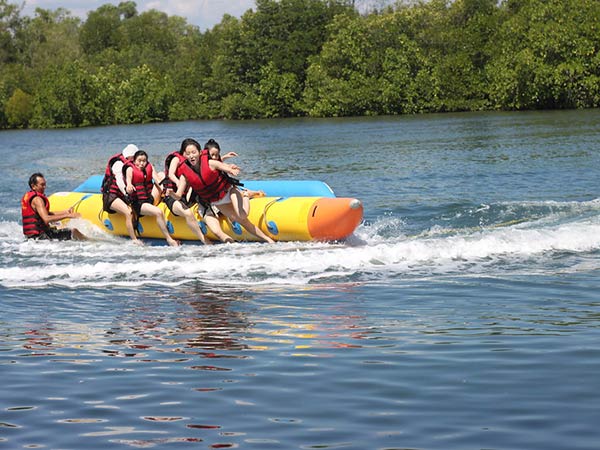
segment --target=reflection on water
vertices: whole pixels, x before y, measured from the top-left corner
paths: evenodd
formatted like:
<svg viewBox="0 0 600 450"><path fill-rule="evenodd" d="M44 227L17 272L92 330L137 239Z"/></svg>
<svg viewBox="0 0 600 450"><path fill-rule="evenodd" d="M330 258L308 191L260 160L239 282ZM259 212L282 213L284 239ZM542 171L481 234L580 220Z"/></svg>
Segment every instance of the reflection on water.
<svg viewBox="0 0 600 450"><path fill-rule="evenodd" d="M238 337L244 334L250 326L246 312L237 310L235 303L253 300L251 294L247 291L231 289L221 290L195 285L194 289L198 294L199 298L189 302L189 306L193 309L193 313L188 316L179 318L177 325L179 337L187 336L185 349L180 349L181 353L192 354L197 353L197 349L212 350L241 350L246 349L247 345L240 343ZM204 352L203 357L223 357L225 356Z"/></svg>
<svg viewBox="0 0 600 450"><path fill-rule="evenodd" d="M26 431L8 436L4 442L15 445L75 448L74 442L86 442L86 448L103 448L107 442L139 448L158 447L170 443L205 443L211 448L235 448L242 442L254 446L281 443L271 432L253 434L242 418L252 411L297 395L297 388L284 395L278 385L281 379L292 377L301 383L320 385L322 368L308 359L334 357L332 350L360 348L358 342L369 333L357 325L365 316L345 313L344 303L334 307L334 313L303 305L284 291L261 292L261 302L256 301L256 292L244 289L216 289L197 283L177 292L166 291L155 293L120 290L101 308L83 292L79 294L77 309L63 310L59 292L49 292L49 296L31 301L31 315L14 303L9 310L14 320L28 324L17 331L2 321L0 333L9 337L2 347L2 366L7 367L5 383L13 388L3 401L2 429ZM302 425L300 408L297 418L287 413L276 414L277 407L265 417L261 413L252 420L264 420L260 428L268 430L270 424ZM274 355L298 361L271 368ZM326 295L351 295L353 286L338 286L339 292ZM32 427L42 427L46 432L45 437L36 439ZM26 394L17 388L23 383L30 387ZM298 298L314 294L308 288ZM240 428L231 428L231 417ZM71 427L61 434L61 427Z"/></svg>
<svg viewBox="0 0 600 450"><path fill-rule="evenodd" d="M0 323L0 364L4 389L0 407L0 448L42 447L71 449L122 446L134 448L162 448L168 444L204 446L208 448L429 448L441 438L447 448L464 448L477 441L482 447L495 448L499 437L486 431L495 427L509 427L513 436L504 447L523 448L518 437L530 432L538 444L527 448L553 448L547 443L564 438L559 424L565 405L576 419L586 413L599 396L584 389L594 383L600 359L595 347L599 328L598 302L567 285L547 288L543 280L505 283L500 280L464 279L460 284L455 280L409 284L402 289L378 289L376 297L370 294L373 286L351 283L316 287L243 289L216 287L195 283L173 289L114 289L110 299L100 299L90 291L71 291L72 307L66 309L62 290L57 288L22 296L13 291L6 298L5 315ZM529 421L514 421L511 411L518 411L518 416L539 416L538 431L532 433ZM555 386L554 379L580 379L582 384L572 383ZM552 377L536 368L552 365ZM471 433L448 435L467 426ZM548 401L547 388L552 385L553 397ZM578 340L563 339L578 334Z"/></svg>

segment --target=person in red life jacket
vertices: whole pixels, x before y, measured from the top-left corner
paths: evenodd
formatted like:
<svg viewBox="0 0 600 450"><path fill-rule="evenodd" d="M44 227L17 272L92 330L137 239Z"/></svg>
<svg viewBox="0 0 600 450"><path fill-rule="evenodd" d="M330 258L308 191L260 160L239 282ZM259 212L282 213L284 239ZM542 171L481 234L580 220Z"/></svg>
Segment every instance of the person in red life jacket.
<svg viewBox="0 0 600 450"><path fill-rule="evenodd" d="M180 165L180 172L185 176L177 194L181 194L187 185L191 186L199 201L218 208L218 210L231 220L240 223L248 232L269 243L275 242L248 219L248 210L244 210L244 197L242 193L235 185L238 181L231 178L239 175L240 169L237 165L226 163L217 159L212 159L208 149L200 150L197 144L187 144L184 154L188 160L187 164Z"/></svg>
<svg viewBox="0 0 600 450"><path fill-rule="evenodd" d="M205 237L197 221L191 208L195 203L194 199L189 195L177 195L178 188L180 183L180 177L177 176L179 166L187 161L183 154L184 146L180 150L170 153L165 160L165 176L161 183L163 187L164 196L163 201L167 206L173 215L183 217L187 225L201 243L207 245L212 243ZM221 231L221 236L217 235L220 239L222 237L232 240Z"/></svg>
<svg viewBox="0 0 600 450"><path fill-rule="evenodd" d="M166 173L164 184L166 194L163 200L167 206L174 215L184 217L189 228L203 243L207 244L211 243L205 237L201 230L193 212L191 208L198 203L198 211L204 220L208 227L221 242L226 242L230 243L234 240L223 231L216 213L211 209L207 203L204 204L200 203L189 187L182 172L187 165L187 159L184 155L185 150L189 144L200 149L200 144L195 140L190 138L183 140L178 152L174 152L167 156L165 167Z"/></svg>
<svg viewBox="0 0 600 450"><path fill-rule="evenodd" d="M238 156L236 152L229 152L221 157L220 152L220 145L213 139L209 139L205 144L204 149L208 150L210 158L216 160L223 161L226 159L233 157ZM246 215L249 214L249 207L250 209L249 199L256 197L261 197L265 196L264 191L256 191L244 188L240 184L238 187L242 193L243 199L243 208L246 213Z"/></svg>
<svg viewBox="0 0 600 450"><path fill-rule="evenodd" d="M125 224L128 234L134 243L138 245L143 245L135 233L133 222L133 213L129 206L130 202L126 189L124 178L124 173L127 165L130 165L135 152L139 150L137 146L133 144L129 144L123 149L121 153L114 155L109 159L105 170L105 174L102 185L103 201L103 210L111 214L117 213L122 214L125 218Z"/></svg>
<svg viewBox="0 0 600 450"><path fill-rule="evenodd" d="M83 240L88 239L80 231L74 228L70 229L59 229L52 225L56 222L69 218L77 218L81 215L72 209L54 212L49 212L50 204L48 199L45 195L46 183L44 176L40 173L35 173L30 176L29 181L30 191L25 194L21 201L23 232L28 239L45 240Z"/></svg>
<svg viewBox="0 0 600 450"><path fill-rule="evenodd" d="M126 191L131 201L131 205L138 217L143 216L154 216L158 226L170 246L180 246L179 242L173 239L170 235L168 231L164 214L154 203L160 199L160 192L159 185L165 174L155 172L152 165L148 161L148 156L146 152L142 150L138 150L133 157L133 164L125 164L125 173Z"/></svg>

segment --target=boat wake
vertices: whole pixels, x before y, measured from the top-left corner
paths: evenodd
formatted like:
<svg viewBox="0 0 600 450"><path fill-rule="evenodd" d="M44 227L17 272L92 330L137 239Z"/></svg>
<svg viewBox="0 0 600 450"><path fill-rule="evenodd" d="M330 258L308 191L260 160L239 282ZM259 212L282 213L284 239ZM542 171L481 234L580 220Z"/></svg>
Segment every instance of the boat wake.
<svg viewBox="0 0 600 450"><path fill-rule="evenodd" d="M205 246L189 243L179 248L166 247L161 241L151 241L141 248L124 239L108 235L88 224L75 223L94 239L88 242L29 242L23 239L18 222L0 222L0 286L42 288L47 286L90 287L157 285L172 286L193 282L209 285L241 285L268 288L274 286L343 283L385 283L400 279L410 281L431 277L498 276L522 276L533 273L572 271L595 271L600 269L600 200L587 202L520 202L489 205L451 205L415 225L410 218L388 215L365 221L346 242L334 243L299 242L224 244Z"/></svg>

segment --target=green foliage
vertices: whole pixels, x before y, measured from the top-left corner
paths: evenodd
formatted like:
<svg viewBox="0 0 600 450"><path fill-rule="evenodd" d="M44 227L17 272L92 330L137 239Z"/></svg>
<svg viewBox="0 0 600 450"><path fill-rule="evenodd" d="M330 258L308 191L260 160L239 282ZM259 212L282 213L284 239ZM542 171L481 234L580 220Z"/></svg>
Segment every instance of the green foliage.
<svg viewBox="0 0 600 450"><path fill-rule="evenodd" d="M418 109L414 96L416 89L414 80L418 73L424 69L424 61L415 42L403 33L398 33L398 22L402 17L393 13L385 15L373 15L366 18L359 17L339 16L330 25L331 37L325 44L319 56L315 58L309 69L304 94L304 108L310 116L336 116L386 114L394 114L414 112Z"/></svg>
<svg viewBox="0 0 600 450"><path fill-rule="evenodd" d="M488 65L490 96L497 108L508 109L570 108L599 107L598 94L600 31L598 24L600 13L600 2L593 0L550 0L546 2L522 2L516 11L510 10L505 12L507 18L498 31L496 41L499 47Z"/></svg>
<svg viewBox="0 0 600 450"><path fill-rule="evenodd" d="M128 78L122 81L118 87L118 93L115 108L115 117L118 123L141 123L167 120L169 116L169 108L170 100L173 95L173 84L169 77L160 77L155 75L148 66L144 65L131 70Z"/></svg>
<svg viewBox="0 0 600 450"><path fill-rule="evenodd" d="M81 28L80 33L80 44L86 54L90 55L94 55L108 49L119 49L121 43L123 39L120 27L121 23L121 10L117 7L109 4L105 4L96 10L89 13L86 21Z"/></svg>
<svg viewBox="0 0 600 450"><path fill-rule="evenodd" d="M237 92L229 95L222 100L221 117L228 119L248 119L258 117L261 115L261 105L260 98L252 91L248 90L247 92Z"/></svg>
<svg viewBox="0 0 600 450"><path fill-rule="evenodd" d="M252 108L242 108L245 112L256 111L256 117L280 117L294 115L301 112L297 104L302 95L309 58L317 54L328 37L328 25L337 14L352 12L345 2L314 0L257 0L256 11L248 11L241 19L226 18L214 31L220 38L212 65L212 76L206 84L217 99L224 98L224 111L232 111L232 105L252 103ZM239 88L248 85L255 86L251 90ZM249 97L253 99L240 102L239 98ZM231 93L244 95L230 97ZM253 98L258 94L258 104Z"/></svg>
<svg viewBox="0 0 600 450"><path fill-rule="evenodd" d="M263 106L262 113L265 117L287 117L295 115L298 110L298 104L300 88L296 75L293 73L279 73L276 68L275 63L271 62L261 69L260 78L258 85L259 98Z"/></svg>
<svg viewBox="0 0 600 450"><path fill-rule="evenodd" d="M89 93L87 100L83 108L86 125L105 125L118 123L116 111L117 102L121 94L119 88L121 82L126 76L126 72L112 63L111 65L100 67L97 72L89 74L86 85Z"/></svg>
<svg viewBox="0 0 600 450"><path fill-rule="evenodd" d="M29 19L20 34L21 51L20 58L22 64L30 67L36 77L49 65L59 65L80 58L82 53L79 43L79 30L81 23L78 18L73 18L68 11L61 8L53 11L37 8L33 19Z"/></svg>
<svg viewBox="0 0 600 450"><path fill-rule="evenodd" d="M365 3L348 0L256 0L256 7L238 19L227 15L212 29L203 33L184 18L152 10L138 13L135 1L101 5L82 22L64 9L36 9L34 17L21 17L21 6L0 0L0 127L64 127L210 118L244 119L265 117L374 115L493 109L583 108L600 106L600 2L594 0L419 0L408 2L374 2L377 6L359 16L353 6Z"/></svg>
<svg viewBox="0 0 600 450"><path fill-rule="evenodd" d="M19 15L20 13L21 7L15 4L11 4L4 0L0 0L0 64L4 64L16 61L18 56L18 44L15 37L19 32L22 26L22 20Z"/></svg>
<svg viewBox="0 0 600 450"><path fill-rule="evenodd" d="M5 105L5 110L7 122L10 127L21 128L27 127L33 115L33 100L32 96L22 91L21 89L17 88Z"/></svg>
<svg viewBox="0 0 600 450"><path fill-rule="evenodd" d="M207 71L210 70L210 74L205 83L205 89L208 95L211 100L219 100L227 96L228 94L238 92L238 89L242 82L241 77L248 68L243 67L241 60L237 53L242 41L242 27L240 21L230 16L226 16L222 22L214 28L212 32L207 32L207 38L212 42L209 42L213 55L210 61L210 65L205 66Z"/></svg>
<svg viewBox="0 0 600 450"><path fill-rule="evenodd" d="M0 108L0 128L4 129L8 127L8 120L6 114L5 108ZM7 100L6 97L3 92L0 91L0 105L5 105ZM0 88L2 88L1 84Z"/></svg>
<svg viewBox="0 0 600 450"><path fill-rule="evenodd" d="M251 68L246 75L246 82L259 82L261 68L270 63L281 73L294 73L299 80L303 80L308 57L317 54L327 38L327 26L335 15L349 11L344 2L334 1L326 2L319 0L256 0L256 12L248 13L244 16L242 37L244 37L242 58L248 58L246 65Z"/></svg>
<svg viewBox="0 0 600 450"><path fill-rule="evenodd" d="M85 100L89 93L87 87L87 74L78 60L61 65L48 68L40 82L34 100L34 115L31 122L34 127L44 128L59 127L68 127L85 125L83 110Z"/></svg>

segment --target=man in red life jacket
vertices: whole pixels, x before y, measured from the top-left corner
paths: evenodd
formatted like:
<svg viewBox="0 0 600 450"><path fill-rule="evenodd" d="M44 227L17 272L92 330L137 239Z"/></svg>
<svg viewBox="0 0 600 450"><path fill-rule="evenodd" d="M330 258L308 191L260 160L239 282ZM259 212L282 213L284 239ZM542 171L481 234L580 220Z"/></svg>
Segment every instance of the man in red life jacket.
<svg viewBox="0 0 600 450"><path fill-rule="evenodd" d="M68 240L72 239L83 240L87 238L76 229L59 229L51 224L67 218L77 218L81 216L71 208L69 210L54 212L49 211L50 206L48 198L45 196L46 182L44 176L40 173L34 173L29 180L29 185L31 190L24 195L21 201L23 232L26 237L30 239L47 240Z"/></svg>

